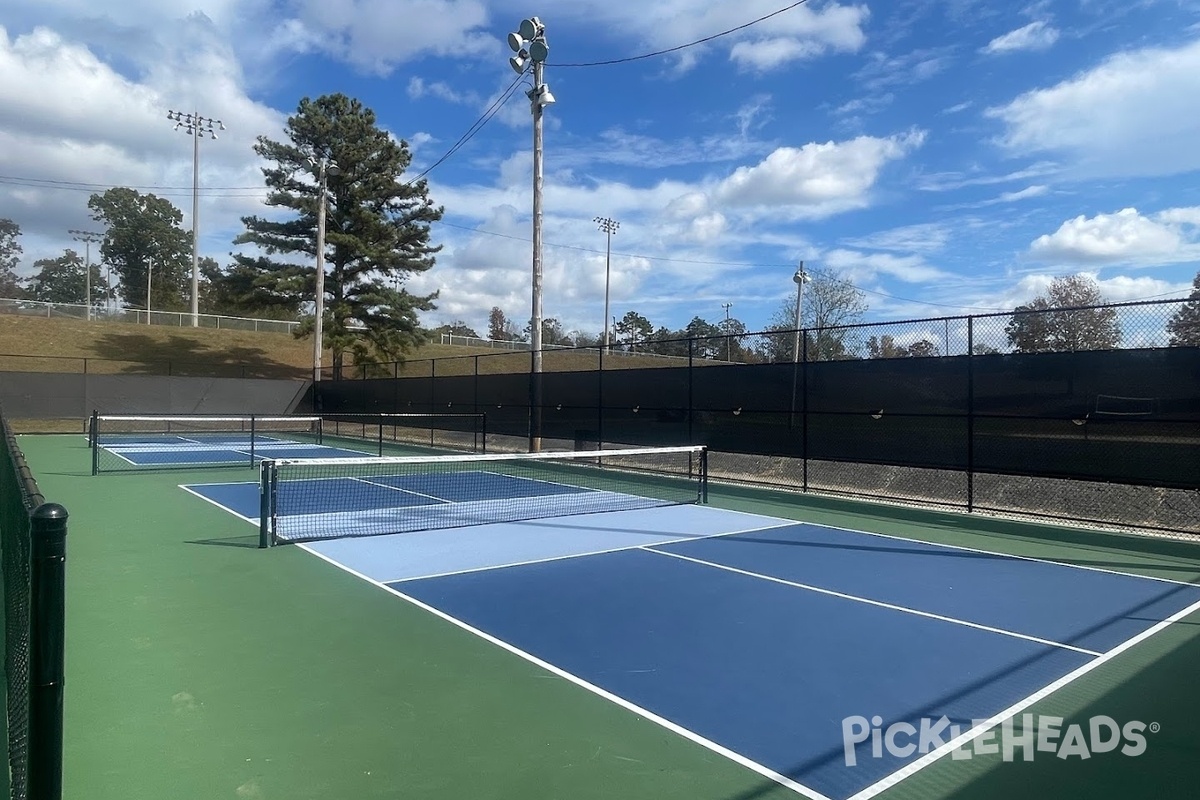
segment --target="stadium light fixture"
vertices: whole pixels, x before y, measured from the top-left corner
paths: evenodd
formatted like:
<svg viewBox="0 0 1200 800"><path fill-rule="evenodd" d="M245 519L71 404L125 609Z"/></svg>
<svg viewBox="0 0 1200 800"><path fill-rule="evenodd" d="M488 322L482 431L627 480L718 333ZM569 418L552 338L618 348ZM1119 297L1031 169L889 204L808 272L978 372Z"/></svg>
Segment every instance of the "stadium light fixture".
<svg viewBox="0 0 1200 800"><path fill-rule="evenodd" d="M207 135L213 140L217 140L217 130L225 131L225 126L221 120L201 116L197 113L186 113L170 110L167 114L168 119L176 122L174 130L184 129L193 138L193 180L192 203L192 266L191 309L193 327L199 327L199 308L198 295L199 289L198 244L198 185L199 141Z"/></svg>
<svg viewBox="0 0 1200 800"><path fill-rule="evenodd" d="M604 327L603 352L608 353L610 344L609 322L610 314L609 309L611 262L611 238L619 230L620 223L614 219L603 217L595 217L594 222L599 225L599 230L607 234L605 286Z"/></svg>
<svg viewBox="0 0 1200 800"><path fill-rule="evenodd" d="M802 309L804 284L810 280L808 273L804 270L804 262L801 261L797 270L793 276L793 280L797 285L797 301L795 319L795 333L793 351L793 361L798 363L800 355L800 342L802 319Z"/></svg>
<svg viewBox="0 0 1200 800"><path fill-rule="evenodd" d="M73 229L68 231L75 241L81 241L85 243L85 320L90 321L92 317L92 294L90 264L90 244L103 241L103 235L98 233Z"/></svg>
<svg viewBox="0 0 1200 800"><path fill-rule="evenodd" d="M544 80L544 67L549 51L545 36L545 26L537 16L521 20L517 32L507 35L508 46L517 54L509 59L510 66L519 74L523 74L527 66L532 65L533 88L526 94L530 100L533 119L533 225L531 343L531 390L530 405L533 411L530 422L529 452L539 451L541 446L542 304L542 200L543 178L543 110L556 100Z"/></svg>

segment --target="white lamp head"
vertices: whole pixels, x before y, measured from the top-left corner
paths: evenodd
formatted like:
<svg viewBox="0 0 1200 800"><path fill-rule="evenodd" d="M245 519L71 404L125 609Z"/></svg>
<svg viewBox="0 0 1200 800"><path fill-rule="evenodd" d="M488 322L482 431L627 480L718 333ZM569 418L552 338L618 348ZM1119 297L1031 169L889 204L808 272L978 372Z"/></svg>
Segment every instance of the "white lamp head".
<svg viewBox="0 0 1200 800"><path fill-rule="evenodd" d="M507 42L510 48L514 52L519 52L522 48L524 39L517 33L509 33L507 37Z"/></svg>
<svg viewBox="0 0 1200 800"><path fill-rule="evenodd" d="M519 74L523 74L526 67L526 61L528 54L523 50L508 60L513 70Z"/></svg>
<svg viewBox="0 0 1200 800"><path fill-rule="evenodd" d="M533 40L529 46L529 55L532 61L537 62L545 62L548 56L548 45L542 40Z"/></svg>

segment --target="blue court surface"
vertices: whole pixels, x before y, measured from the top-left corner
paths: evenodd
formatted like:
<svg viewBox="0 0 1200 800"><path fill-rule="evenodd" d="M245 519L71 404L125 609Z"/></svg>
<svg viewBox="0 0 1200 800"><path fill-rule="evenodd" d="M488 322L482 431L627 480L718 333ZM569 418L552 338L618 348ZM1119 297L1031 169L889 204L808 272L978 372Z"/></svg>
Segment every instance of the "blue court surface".
<svg viewBox="0 0 1200 800"><path fill-rule="evenodd" d="M249 434L199 432L182 435L120 433L101 436L100 448L133 466L169 466L233 464L250 463L252 442ZM253 456L256 461L267 458L317 458L364 457L367 453L268 436L259 434L253 442Z"/></svg>
<svg viewBox="0 0 1200 800"><path fill-rule="evenodd" d="M682 505L360 538L332 539L298 547L810 798L868 798L1183 616L1200 608L1200 586L808 524L698 505ZM879 716L883 727L902 722L940 732L902 755L845 740L847 720ZM256 525L260 498L253 483L189 485L182 488ZM337 528L336 515L362 513L358 492L347 492L343 504L323 490L298 505L297 515ZM437 505L476 501L478 497L433 496L413 486L380 487L388 514ZM495 484L497 493L534 502L547 495L546 483L507 478Z"/></svg>

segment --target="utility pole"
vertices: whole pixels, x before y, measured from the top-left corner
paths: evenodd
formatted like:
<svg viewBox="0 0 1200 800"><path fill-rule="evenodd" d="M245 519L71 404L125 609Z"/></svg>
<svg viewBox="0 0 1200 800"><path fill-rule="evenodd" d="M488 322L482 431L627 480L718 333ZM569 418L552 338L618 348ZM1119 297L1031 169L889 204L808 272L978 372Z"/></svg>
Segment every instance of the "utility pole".
<svg viewBox="0 0 1200 800"><path fill-rule="evenodd" d="M607 234L605 288L604 327L603 348L606 354L609 352L609 310L610 288L611 244L611 238L618 231L620 223L610 218L597 217L593 220L599 225L599 230Z"/></svg>
<svg viewBox="0 0 1200 800"><path fill-rule="evenodd" d="M316 253L316 277L314 297L314 342L313 369L314 381L319 381L321 377L323 346L323 332L325 265L324 267L327 205L327 176L338 176L341 172L339 166L330 159L323 157L317 159L308 159L317 172L319 192Z"/></svg>
<svg viewBox="0 0 1200 800"><path fill-rule="evenodd" d="M99 242L103 240L102 234L80 230L68 230L75 241L81 241L85 243L85 319L90 322L92 315L92 293L90 263L90 244ZM109 295L106 291L106 300Z"/></svg>
<svg viewBox="0 0 1200 800"><path fill-rule="evenodd" d="M199 288L198 245L198 188L199 140L207 135L216 140L216 130L225 130L223 123L219 120L200 116L198 113L184 113L176 111L168 111L168 119L176 122L175 130L183 129L193 138L193 180L192 203L192 281L191 310L193 327L199 327L199 311L198 294Z"/></svg>

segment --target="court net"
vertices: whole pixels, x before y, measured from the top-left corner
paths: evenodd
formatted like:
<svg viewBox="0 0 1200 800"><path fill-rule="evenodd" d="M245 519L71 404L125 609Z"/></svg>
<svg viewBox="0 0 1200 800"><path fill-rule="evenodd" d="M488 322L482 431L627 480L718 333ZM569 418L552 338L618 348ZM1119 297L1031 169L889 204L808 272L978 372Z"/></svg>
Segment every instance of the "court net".
<svg viewBox="0 0 1200 800"><path fill-rule="evenodd" d="M290 455L315 457L321 454L322 432L320 416L204 415L92 415L88 434L92 457L92 473L146 469L188 468L200 466L253 466L260 458Z"/></svg>
<svg viewBox="0 0 1200 800"><path fill-rule="evenodd" d="M262 461L260 476L260 545L389 534L703 502L707 500L707 449L702 446L591 451L345 459L269 459Z"/></svg>

